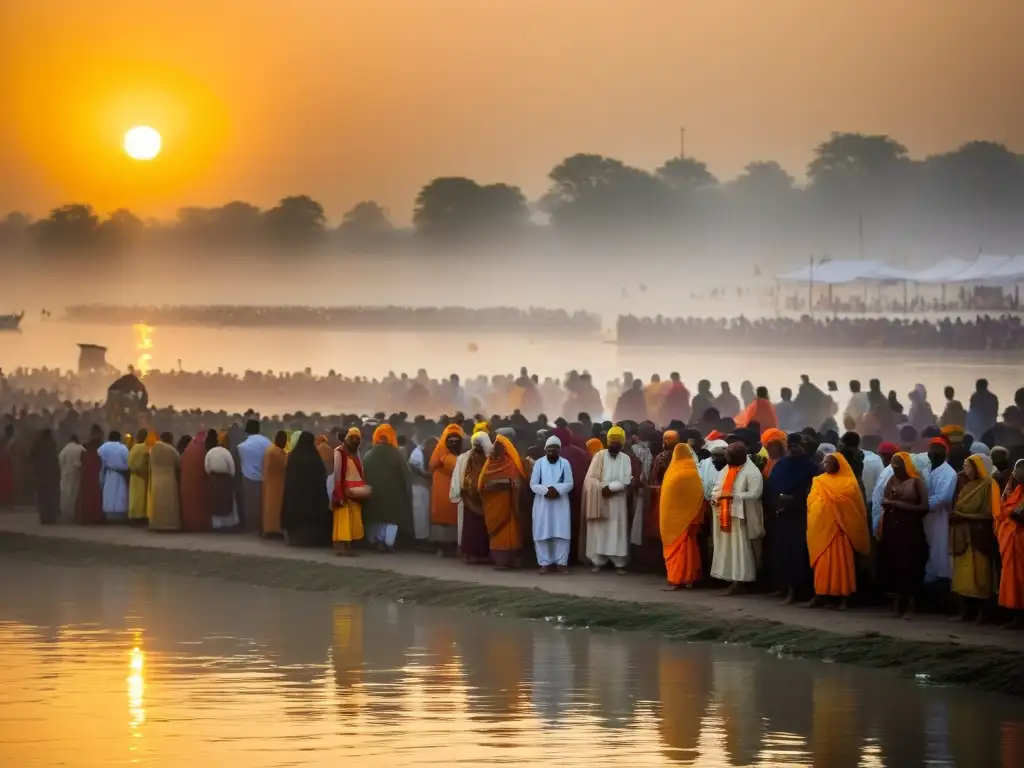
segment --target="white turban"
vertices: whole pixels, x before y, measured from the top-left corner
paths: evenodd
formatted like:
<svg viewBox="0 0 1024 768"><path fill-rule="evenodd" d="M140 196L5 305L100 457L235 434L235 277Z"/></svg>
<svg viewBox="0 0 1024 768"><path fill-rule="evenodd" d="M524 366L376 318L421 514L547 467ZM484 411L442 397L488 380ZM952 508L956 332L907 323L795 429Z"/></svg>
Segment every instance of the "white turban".
<svg viewBox="0 0 1024 768"><path fill-rule="evenodd" d="M705 443L705 448L708 452L713 453L725 452L728 446L725 440L710 440Z"/></svg>
<svg viewBox="0 0 1024 768"><path fill-rule="evenodd" d="M545 449L555 446L561 448L562 445L560 439L556 436L552 435L546 440L545 445Z"/></svg>
<svg viewBox="0 0 1024 768"><path fill-rule="evenodd" d="M480 446L486 456L490 456L493 448L492 442L489 436L486 432L477 432L472 436L471 441L474 446Z"/></svg>

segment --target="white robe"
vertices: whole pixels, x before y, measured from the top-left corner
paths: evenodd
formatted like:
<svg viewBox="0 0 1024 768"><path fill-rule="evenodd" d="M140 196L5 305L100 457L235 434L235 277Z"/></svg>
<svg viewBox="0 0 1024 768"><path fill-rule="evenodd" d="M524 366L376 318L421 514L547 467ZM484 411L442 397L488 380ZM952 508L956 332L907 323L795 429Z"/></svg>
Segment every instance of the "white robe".
<svg viewBox="0 0 1024 768"><path fill-rule="evenodd" d="M236 470L234 458L229 450L221 446L216 446L208 451L204 460L204 468L207 475L216 474L223 474L234 478ZM234 528L239 524L239 520L237 495L233 493L232 513L226 516L211 516L212 528L216 530Z"/></svg>
<svg viewBox="0 0 1024 768"><path fill-rule="evenodd" d="M98 450L98 455L101 463L100 478L102 489L102 507L104 514L108 517L118 518L127 516L129 503L128 484L126 477L120 473L128 471L128 460L129 450L122 442L106 441Z"/></svg>
<svg viewBox="0 0 1024 768"><path fill-rule="evenodd" d="M449 497L451 502L458 504L457 517L457 543L461 545L464 514L464 506L461 495L462 481L465 470L465 466L473 448L458 455L451 480Z"/></svg>
<svg viewBox="0 0 1024 768"><path fill-rule="evenodd" d="M545 457L540 459L534 464L530 481L531 489L534 493L532 512L532 527L534 540L539 542L549 539L563 539L567 541L571 540L571 523L570 494L574 487L574 483L569 462L563 457L553 464ZM545 496L549 487L554 487L559 493L558 499L550 499Z"/></svg>
<svg viewBox="0 0 1024 768"><path fill-rule="evenodd" d="M698 468L698 473L701 479L704 496L707 501L711 500L713 491L718 477L719 471L714 465L712 458L708 457L700 461Z"/></svg>
<svg viewBox="0 0 1024 768"><path fill-rule="evenodd" d="M614 458L606 449L594 455L585 480L584 504L599 503L604 505L604 513L601 519L592 519L588 514L586 522L586 557L596 566L602 566L609 558L617 568L624 568L629 559L629 536L627 494L632 481L632 464L629 456L622 451ZM608 498L600 497L600 490L604 488L610 488L618 492ZM587 493L587 485L592 492Z"/></svg>
<svg viewBox="0 0 1024 768"><path fill-rule="evenodd" d="M61 451L58 457L61 475L60 483L61 497L61 517L66 521L72 521L75 517L81 475L82 459L85 449L82 445L75 443L68 443Z"/></svg>
<svg viewBox="0 0 1024 768"><path fill-rule="evenodd" d="M925 582L930 583L940 579L952 579L952 558L949 552L949 519L958 475L949 464L945 462L936 469L932 469L928 476L929 512L923 517L923 524L929 547L929 557L925 571Z"/></svg>
<svg viewBox="0 0 1024 768"><path fill-rule="evenodd" d="M409 458L409 464L412 470L412 504L414 536L418 540L424 540L429 537L430 525L431 481L419 474L427 469L423 450L421 446L416 446Z"/></svg>
<svg viewBox="0 0 1024 768"><path fill-rule="evenodd" d="M731 532L723 532L717 521L717 506L712 520L714 548L711 576L724 581L735 582L752 582L756 580L757 570L754 542L764 536L763 513L761 499L763 488L763 478L756 466L749 458L736 477L732 491L731 518ZM725 466L718 474L712 495L714 501L721 497L723 484L729 468Z"/></svg>

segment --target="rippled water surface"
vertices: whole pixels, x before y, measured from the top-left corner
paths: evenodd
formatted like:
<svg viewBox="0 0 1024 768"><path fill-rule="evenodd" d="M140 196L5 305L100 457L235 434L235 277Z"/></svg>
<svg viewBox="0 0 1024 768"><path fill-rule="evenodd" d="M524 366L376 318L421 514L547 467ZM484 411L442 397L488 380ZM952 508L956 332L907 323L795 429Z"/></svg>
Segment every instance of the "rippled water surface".
<svg viewBox="0 0 1024 768"><path fill-rule="evenodd" d="M352 602L337 594L281 590L112 569L0 566L0 764L21 767L150 764L191 767L481 765L499 763L561 766L629 765L766 766L959 766L1013 768L1024 766L1024 702L963 690L925 687L884 674L824 663L783 660L738 647L663 643L651 637L562 629L554 616L548 623L492 618L383 602Z"/></svg>

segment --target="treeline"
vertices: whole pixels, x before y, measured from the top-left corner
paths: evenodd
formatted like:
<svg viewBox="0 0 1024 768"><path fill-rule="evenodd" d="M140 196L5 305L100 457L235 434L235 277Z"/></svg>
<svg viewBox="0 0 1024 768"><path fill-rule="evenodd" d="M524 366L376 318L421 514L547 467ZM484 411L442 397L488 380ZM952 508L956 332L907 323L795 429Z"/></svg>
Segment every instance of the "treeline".
<svg viewBox="0 0 1024 768"><path fill-rule="evenodd" d="M286 197L269 210L238 200L216 208L183 207L173 221L144 221L126 209L102 216L84 203L63 204L38 221L16 212L0 220L0 243L30 244L45 250L127 247L141 241L214 246L334 246L355 251L387 250L405 245L479 243L555 237L562 241L644 237L653 245L698 247L723 240L736 247L799 248L842 256L856 248L881 258L939 246L947 252L1024 251L1024 157L992 141L973 141L945 153L912 160L907 147L890 136L838 132L816 147L801 185L776 161L753 161L735 179L719 181L698 158L672 158L654 170L636 168L612 157L576 153L549 171L549 189L538 201L528 201L520 188L503 183L483 184L465 177L434 178L421 189L414 202L412 228L395 228L385 208L373 201L359 202L333 227L322 205L308 196Z"/></svg>

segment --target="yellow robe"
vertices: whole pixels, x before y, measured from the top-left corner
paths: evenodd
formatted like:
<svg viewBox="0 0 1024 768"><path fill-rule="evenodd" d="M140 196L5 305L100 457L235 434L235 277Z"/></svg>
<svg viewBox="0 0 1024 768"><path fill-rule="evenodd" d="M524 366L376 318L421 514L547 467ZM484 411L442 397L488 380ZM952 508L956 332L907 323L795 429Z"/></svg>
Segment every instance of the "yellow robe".
<svg viewBox="0 0 1024 768"><path fill-rule="evenodd" d="M149 455L150 447L143 442L135 445L130 449L128 463L130 473L129 488L129 501L128 520L144 520L148 518L147 505L147 496L150 470Z"/></svg>

